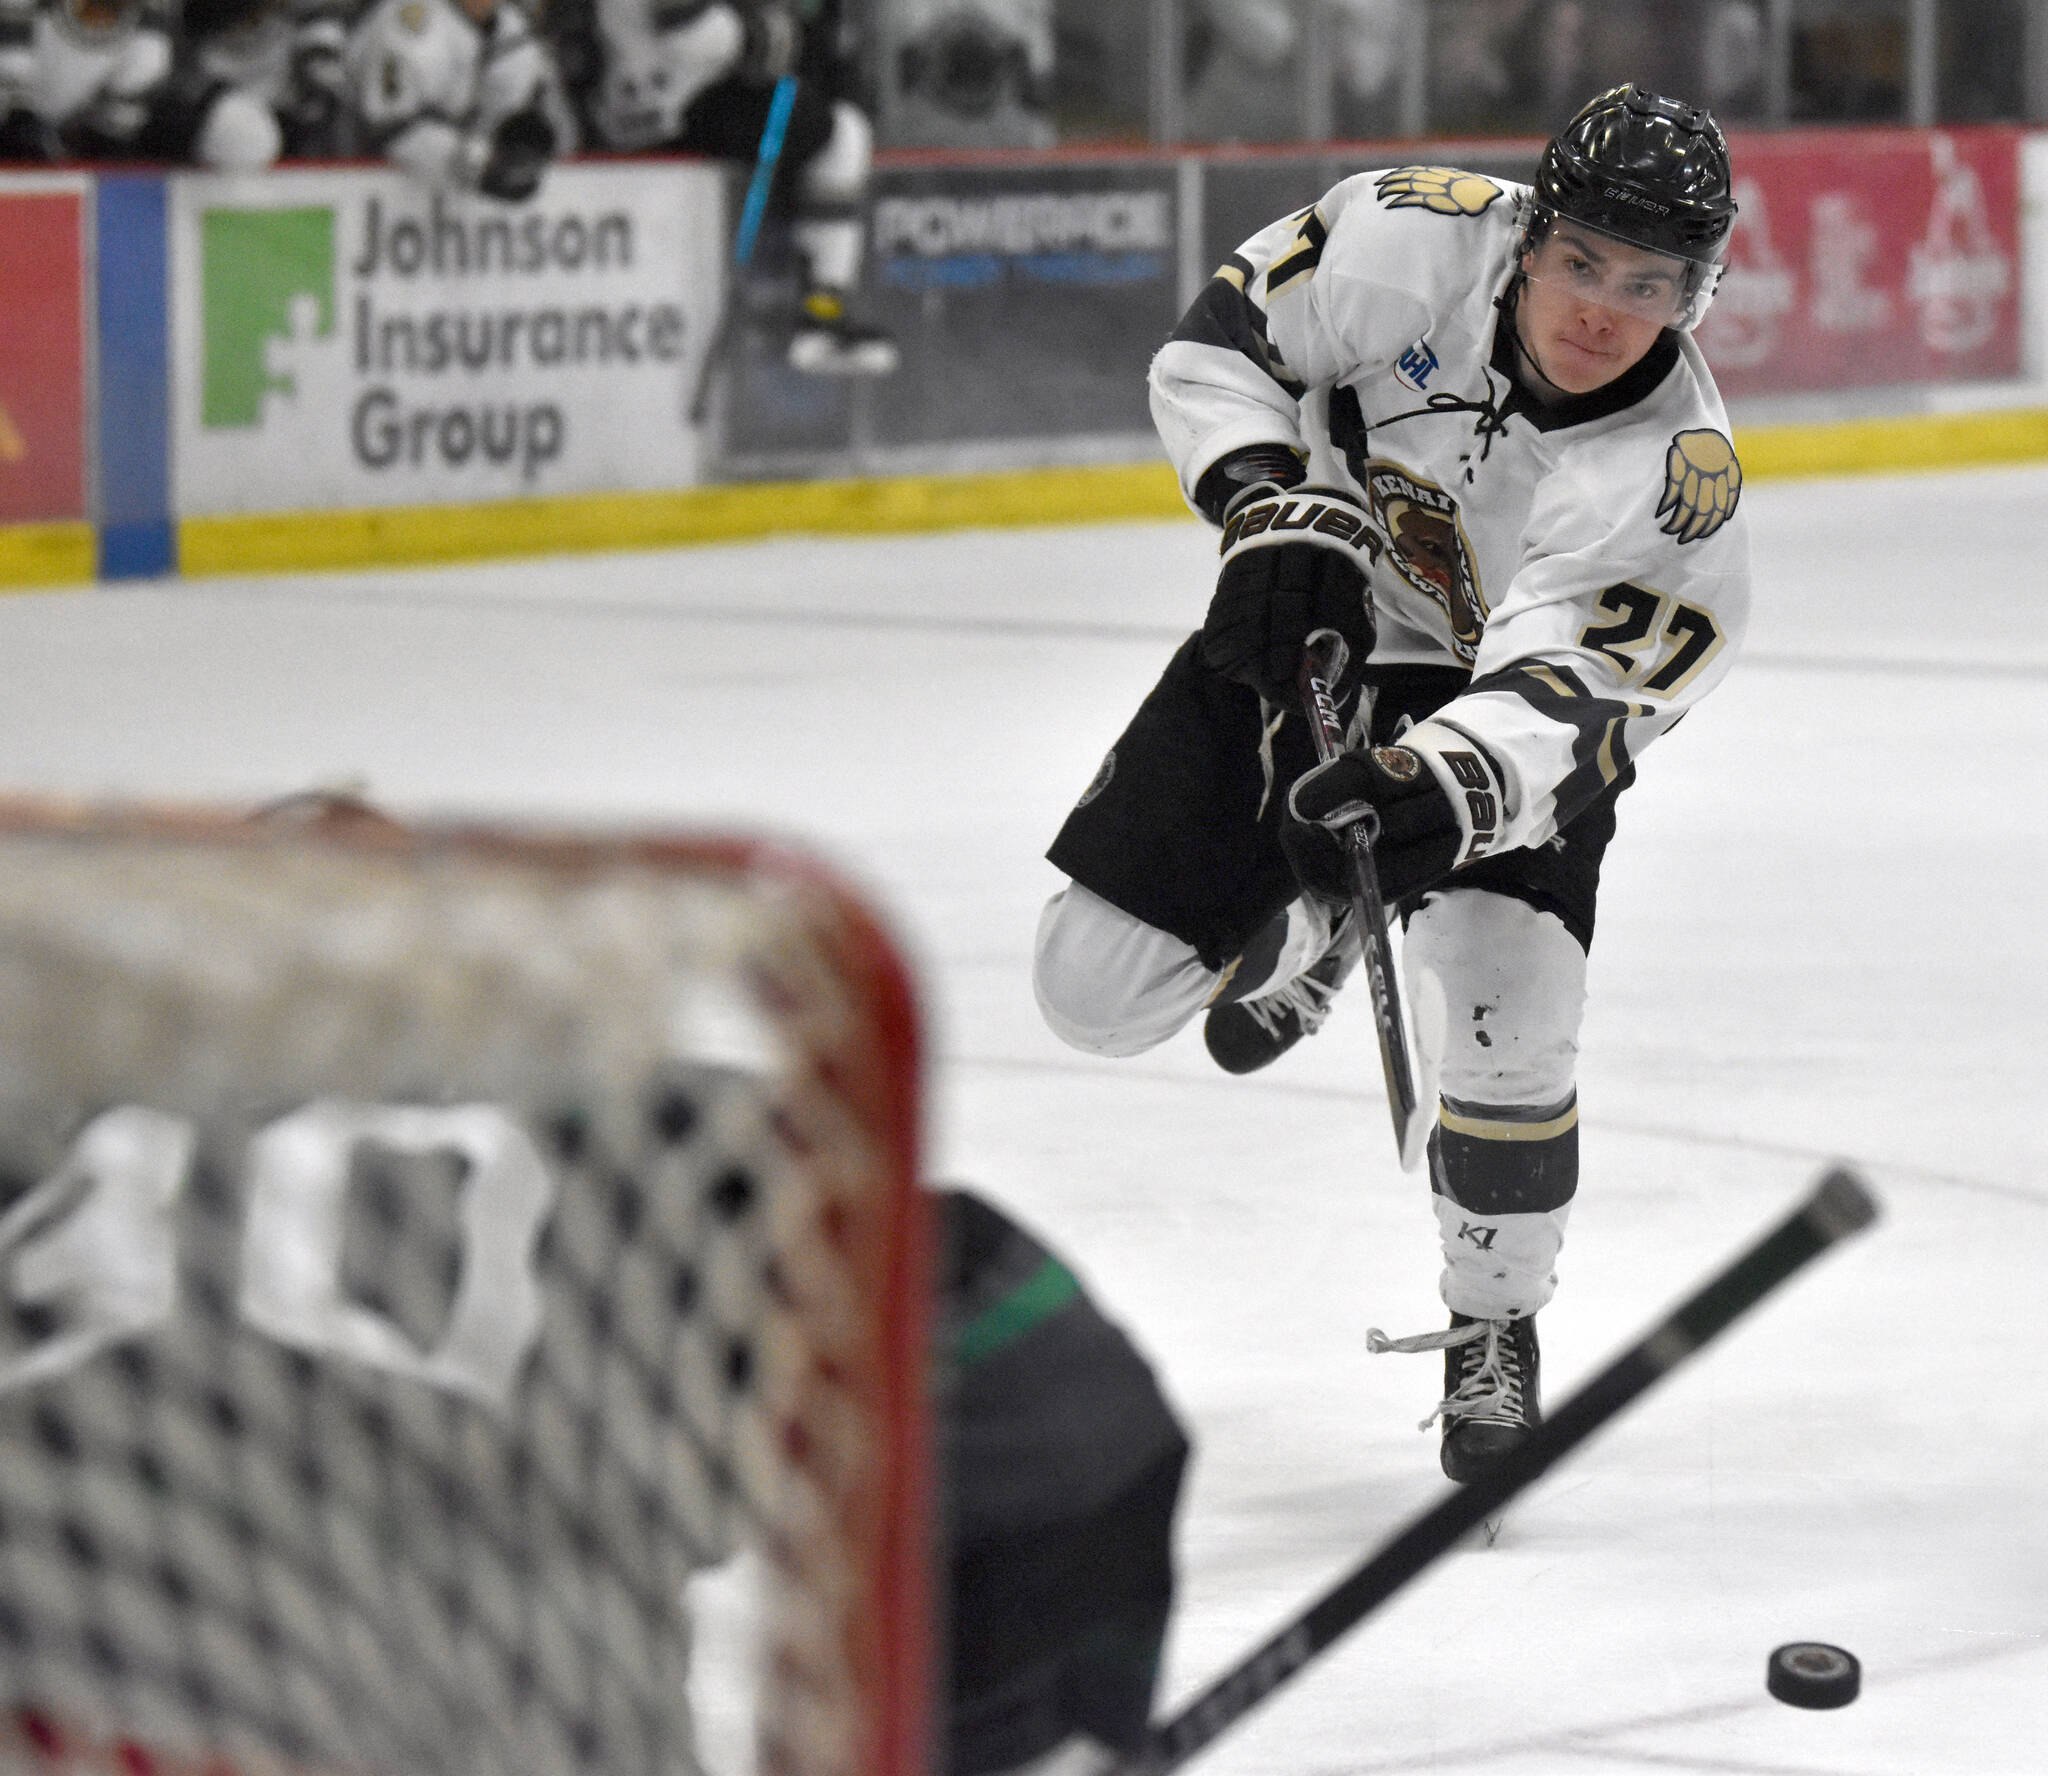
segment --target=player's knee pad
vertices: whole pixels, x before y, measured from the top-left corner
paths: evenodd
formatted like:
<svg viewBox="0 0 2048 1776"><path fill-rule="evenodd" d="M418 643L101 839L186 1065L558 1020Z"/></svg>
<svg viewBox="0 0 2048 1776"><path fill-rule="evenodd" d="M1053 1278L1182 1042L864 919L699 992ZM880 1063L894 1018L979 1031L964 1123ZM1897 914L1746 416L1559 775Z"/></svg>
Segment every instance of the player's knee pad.
<svg viewBox="0 0 2048 1776"><path fill-rule="evenodd" d="M1572 1092L1585 997L1586 956L1558 918L1517 899L1485 891L1461 889L1435 895L1411 918L1406 936L1409 968L1434 975L1444 994L1445 1022L1441 1054L1435 1057L1441 1092L1447 1097L1478 1105L1538 1109L1554 1104Z"/></svg>
<svg viewBox="0 0 2048 1776"><path fill-rule="evenodd" d="M1527 1317L1547 1303L1556 1286L1555 1267L1578 1177L1576 1055L1585 991L1585 954L1558 919L1519 900L1483 891L1457 890L1434 897L1410 922L1410 967L1433 976L1444 995L1442 1052L1434 1057L1440 1093L1439 1121L1431 1142L1431 1178L1445 1261L1442 1285L1445 1301L1457 1311L1486 1318Z"/></svg>
<svg viewBox="0 0 2048 1776"><path fill-rule="evenodd" d="M874 143L873 128L864 112L846 100L834 100L830 129L822 146L803 167L799 180L802 199L815 204L856 204L864 198L870 180Z"/></svg>
<svg viewBox="0 0 2048 1776"><path fill-rule="evenodd" d="M1217 979L1187 943L1134 917L1076 883L1051 898L1040 917L1034 951L1033 987L1045 1023L1068 1045L1104 1056L1129 1056L1158 1045L1186 1025L1207 1001Z"/></svg>
<svg viewBox="0 0 2048 1776"><path fill-rule="evenodd" d="M271 107L253 94L231 87L220 94L208 110L193 145L193 158L199 165L227 172L259 171L275 162L283 147L281 124Z"/></svg>

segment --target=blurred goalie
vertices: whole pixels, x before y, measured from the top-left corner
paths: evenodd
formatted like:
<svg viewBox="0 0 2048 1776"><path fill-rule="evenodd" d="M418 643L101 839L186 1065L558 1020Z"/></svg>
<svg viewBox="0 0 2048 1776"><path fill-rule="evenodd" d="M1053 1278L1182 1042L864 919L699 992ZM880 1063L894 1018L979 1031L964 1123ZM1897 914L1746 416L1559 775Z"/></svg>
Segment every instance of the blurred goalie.
<svg viewBox="0 0 2048 1776"><path fill-rule="evenodd" d="M944 1254L939 1304L939 1430L950 1558L950 1693L942 1768L951 1776L1025 1769L1074 1773L1098 1769L1143 1747L1173 1595L1171 1529L1190 1444L1142 1355L1095 1307L1064 1263L982 1198L961 1189L939 1192Z"/></svg>

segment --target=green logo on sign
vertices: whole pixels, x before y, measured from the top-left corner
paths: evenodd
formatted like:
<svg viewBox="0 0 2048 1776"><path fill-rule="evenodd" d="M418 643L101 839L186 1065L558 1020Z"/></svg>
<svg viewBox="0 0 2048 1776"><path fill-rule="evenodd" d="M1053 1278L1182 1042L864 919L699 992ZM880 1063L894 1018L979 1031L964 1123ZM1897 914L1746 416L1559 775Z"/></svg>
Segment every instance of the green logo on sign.
<svg viewBox="0 0 2048 1776"><path fill-rule="evenodd" d="M310 300L317 313L311 337L331 337L335 322L334 212L324 206L295 209L210 209L201 218L203 340L201 419L206 428L245 428L259 425L266 391L296 392L291 376L272 374L266 358L269 340L294 338L293 308L301 298Z"/></svg>

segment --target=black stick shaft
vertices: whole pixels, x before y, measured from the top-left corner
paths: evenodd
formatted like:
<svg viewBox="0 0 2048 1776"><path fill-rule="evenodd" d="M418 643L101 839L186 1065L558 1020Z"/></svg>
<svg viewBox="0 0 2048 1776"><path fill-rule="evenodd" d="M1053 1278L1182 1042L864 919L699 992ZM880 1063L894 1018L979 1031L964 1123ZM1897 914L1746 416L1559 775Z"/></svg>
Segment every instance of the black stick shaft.
<svg viewBox="0 0 2048 1776"><path fill-rule="evenodd" d="M1419 1151L1416 1123L1420 1108L1398 985L1387 937L1387 916L1371 851L1371 835L1362 822L1349 829L1346 853L1356 922L1361 933L1362 959L1372 1004L1389 1108L1402 1165L1410 1164ZM1343 750L1343 732L1331 686L1343 670L1345 642L1335 631L1325 629L1309 636L1297 685L1319 761L1328 762Z"/></svg>
<svg viewBox="0 0 2048 1776"><path fill-rule="evenodd" d="M798 77L790 73L777 79L736 233L727 291L700 364L688 411L691 424L702 424L708 412L712 377L726 351L735 322L739 298L738 281L750 261L786 137L788 121L796 99Z"/></svg>
<svg viewBox="0 0 2048 1776"><path fill-rule="evenodd" d="M1534 1429L1526 1441L1477 1480L1456 1488L1175 1714L1152 1729L1145 1751L1128 1767L1131 1776L1163 1776L1220 1736L1411 1579L1684 1360L1834 1243L1870 1224L1878 1207L1862 1181L1846 1168L1826 1172L1801 1206L1682 1302Z"/></svg>

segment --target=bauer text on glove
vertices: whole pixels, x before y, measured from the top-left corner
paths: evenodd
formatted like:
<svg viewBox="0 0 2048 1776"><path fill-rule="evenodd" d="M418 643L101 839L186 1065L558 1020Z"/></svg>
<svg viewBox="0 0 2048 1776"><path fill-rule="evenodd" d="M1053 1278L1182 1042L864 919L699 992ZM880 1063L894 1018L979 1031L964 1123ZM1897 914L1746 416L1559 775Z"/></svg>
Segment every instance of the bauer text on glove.
<svg viewBox="0 0 2048 1776"><path fill-rule="evenodd" d="M1374 643L1375 627L1365 570L1370 529L1364 509L1342 490L1316 486L1285 488L1263 482L1235 497L1225 515L1219 576L1202 631L1202 659L1208 667L1277 701L1291 699L1307 636L1319 629L1334 629L1348 644L1353 671L1362 666Z"/></svg>

